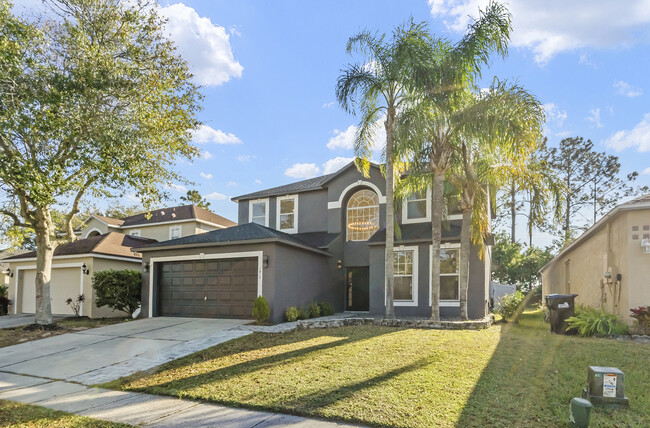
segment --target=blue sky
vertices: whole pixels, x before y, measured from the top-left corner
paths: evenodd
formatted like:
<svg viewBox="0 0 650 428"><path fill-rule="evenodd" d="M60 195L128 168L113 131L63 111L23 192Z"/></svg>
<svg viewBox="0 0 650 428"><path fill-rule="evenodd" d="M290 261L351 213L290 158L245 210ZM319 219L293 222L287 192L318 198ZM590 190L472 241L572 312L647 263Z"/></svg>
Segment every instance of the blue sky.
<svg viewBox="0 0 650 428"><path fill-rule="evenodd" d="M209 196L214 212L236 220L236 205L229 197L329 172L354 156L350 145L357 120L335 104L334 86L341 69L354 60L344 52L347 39L365 28L386 33L412 16L416 21L428 21L432 32L458 41L468 21L487 0L454 1L436 0L402 1L335 1L315 2L276 0L272 1L209 1L161 2L161 12L170 18L169 30L202 85L205 96L204 109L199 118L207 125L195 138L205 156L191 164L178 164L179 170L196 185L185 185ZM547 118L546 134L552 146L568 135L592 139L597 148L619 156L625 173L635 170L643 173L637 183L650 185L650 85L647 78L650 67L650 0L615 2L607 0L547 1L510 0L514 28L509 56L505 60L497 59L484 74L486 86L493 76L516 79L545 103ZM181 185L170 192L175 196L184 190ZM34 4L26 0L18 4Z"/></svg>

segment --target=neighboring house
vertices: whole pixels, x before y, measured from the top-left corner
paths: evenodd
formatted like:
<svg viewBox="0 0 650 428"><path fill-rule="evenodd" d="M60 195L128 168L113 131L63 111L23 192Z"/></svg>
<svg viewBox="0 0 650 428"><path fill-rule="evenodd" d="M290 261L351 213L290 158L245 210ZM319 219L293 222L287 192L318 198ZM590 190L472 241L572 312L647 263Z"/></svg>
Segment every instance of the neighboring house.
<svg viewBox="0 0 650 428"><path fill-rule="evenodd" d="M127 315L123 313L114 312L108 307L98 307L94 304L95 296L91 286L91 277L94 272L109 269L141 269L141 256L132 252L131 247L144 245L155 241L150 239L126 235L115 231L56 246L54 251L50 289L52 310L53 314L73 314L65 299L74 298L83 293L86 301L81 306L81 314L92 318ZM5 276L8 280L9 298L13 301L10 313L35 313L36 252L33 251L7 257L2 260ZM9 273L5 273L8 267Z"/></svg>
<svg viewBox="0 0 650 428"><path fill-rule="evenodd" d="M540 270L542 277L543 295L556 293L565 294L577 294L576 303L602 309L619 316L627 323L631 322L629 309L643 305L650 305L650 193L617 206L563 250Z"/></svg>
<svg viewBox="0 0 650 428"><path fill-rule="evenodd" d="M235 223L208 210L194 205L188 205L154 210L148 213L143 213L119 219L95 215L88 218L78 230L84 238L113 231L135 236L140 236L162 241L193 235L219 229L235 226Z"/></svg>
<svg viewBox="0 0 650 428"><path fill-rule="evenodd" d="M51 292L52 314L72 314L72 310L64 301L70 297L74 299L80 294L85 294L86 300L82 306L83 315L95 318L109 316L121 316L125 314L113 312L108 308L96 308L91 287L91 276L93 272L108 269L141 269L141 255L132 252L131 248L154 242L194 235L218 229L223 229L237 224L209 211L194 205L186 205L155 210L119 219L95 215L89 217L77 231L82 239L55 247L51 279ZM35 309L35 252L4 258L1 262L9 267L11 274L4 276L9 278L9 289L10 297L14 303L12 309L13 313L33 313ZM84 265L89 273L84 276L81 272Z"/></svg>
<svg viewBox="0 0 650 428"><path fill-rule="evenodd" d="M255 296L264 296L270 303L272 321L282 321L287 307L304 305L311 301L328 301L337 311L346 310L383 314L385 309L384 255L385 251L385 181L377 165L372 165L367 179L351 163L335 173L233 198L239 209L239 226L134 248L143 254L143 263L149 274L143 277L143 316L250 317ZM397 210L401 233L395 244L395 306L397 316L430 316L430 246L431 240L430 197L429 192L407 198ZM443 317L457 317L459 313L459 284L460 214L451 214L448 228L443 228L443 239L440 312ZM471 250L468 308L471 319L486 316L489 295L490 249L486 248L484 259L479 258L477 248Z"/></svg>

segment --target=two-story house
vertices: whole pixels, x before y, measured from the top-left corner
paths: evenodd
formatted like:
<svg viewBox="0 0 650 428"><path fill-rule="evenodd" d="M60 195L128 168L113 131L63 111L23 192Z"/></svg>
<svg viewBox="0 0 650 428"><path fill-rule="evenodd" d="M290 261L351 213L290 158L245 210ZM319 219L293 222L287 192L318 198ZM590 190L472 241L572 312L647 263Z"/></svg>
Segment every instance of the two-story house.
<svg viewBox="0 0 650 428"><path fill-rule="evenodd" d="M69 298L75 299L80 293L86 297L81 307L81 314L93 318L111 316L122 316L126 314L113 312L110 308L104 307L98 308L94 303L95 298L92 287L92 273L108 269L142 269L141 255L133 252L131 248L158 241L163 241L230 227L237 224L207 210L193 205L187 205L160 209L119 219L96 215L90 216L76 232L81 239L57 246L54 253L52 266L50 288L52 310L53 314L72 314L72 308L65 302ZM36 252L26 252L2 259L4 276L8 281L9 298L13 301L11 313L35 313L35 303Z"/></svg>
<svg viewBox="0 0 650 428"><path fill-rule="evenodd" d="M239 226L134 248L143 254L143 264L148 273L143 280L143 315L151 316L251 317L253 301L258 296L264 296L270 304L272 320L282 321L286 308L314 301L328 301L337 311L346 310L381 315L385 309L384 255L385 251L385 180L376 164L372 166L368 177L363 177L352 163L335 173L236 197ZM395 306L397 316L428 316L431 312L430 287L431 243L430 194L410 196L396 211L401 233L395 244ZM459 313L459 293L460 215L450 214L448 227L443 229L443 238L440 311L443 317L456 317ZM469 316L477 319L486 315L489 278L489 254L483 261L474 248L470 261Z"/></svg>

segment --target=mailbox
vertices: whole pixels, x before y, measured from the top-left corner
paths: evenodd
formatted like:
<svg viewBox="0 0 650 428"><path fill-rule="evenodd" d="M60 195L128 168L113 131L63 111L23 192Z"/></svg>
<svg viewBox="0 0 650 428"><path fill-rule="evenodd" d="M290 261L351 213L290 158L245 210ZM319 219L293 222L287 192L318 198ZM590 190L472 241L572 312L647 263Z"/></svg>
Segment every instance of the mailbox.
<svg viewBox="0 0 650 428"><path fill-rule="evenodd" d="M590 366L588 369L588 385L583 391L583 397L589 400L593 405L608 408L625 408L629 407L629 400L625 395L625 382L624 373L619 369L612 367L606 367Z"/></svg>

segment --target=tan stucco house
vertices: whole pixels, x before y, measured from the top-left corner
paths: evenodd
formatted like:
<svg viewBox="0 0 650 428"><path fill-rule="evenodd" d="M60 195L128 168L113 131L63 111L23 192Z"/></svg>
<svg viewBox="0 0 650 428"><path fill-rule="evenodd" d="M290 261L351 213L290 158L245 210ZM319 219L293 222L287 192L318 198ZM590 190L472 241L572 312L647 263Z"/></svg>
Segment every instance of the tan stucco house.
<svg viewBox="0 0 650 428"><path fill-rule="evenodd" d="M543 294L577 294L576 303L604 310L617 315L628 324L632 322L629 309L644 305L650 305L650 193L617 206L561 252L541 269Z"/></svg>
<svg viewBox="0 0 650 428"><path fill-rule="evenodd" d="M141 254L132 251L132 247L138 247L155 242L184 237L227 228L237 224L208 210L192 205L165 208L118 219L95 215L87 219L82 227L78 228L77 233L81 239L57 246L53 258L51 281L51 301L53 314L73 314L72 310L65 302L67 298L75 298L80 294L84 294L85 300L81 307L81 315L93 318L127 315L104 307L98 308L94 303L95 298L92 288L92 273L104 270L141 269ZM13 303L9 313L35 313L35 296L36 252L28 252L3 258L0 262L2 266L3 279L8 287L9 297Z"/></svg>

